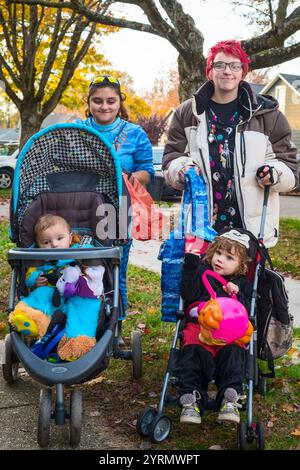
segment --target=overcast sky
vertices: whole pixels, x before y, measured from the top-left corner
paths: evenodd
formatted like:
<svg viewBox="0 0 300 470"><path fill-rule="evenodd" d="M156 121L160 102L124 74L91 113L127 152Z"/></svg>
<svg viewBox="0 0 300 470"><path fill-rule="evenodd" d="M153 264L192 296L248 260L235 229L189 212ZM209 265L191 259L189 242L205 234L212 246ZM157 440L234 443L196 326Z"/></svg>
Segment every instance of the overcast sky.
<svg viewBox="0 0 300 470"><path fill-rule="evenodd" d="M151 89L155 79L159 77L162 73L166 73L172 66L176 66L177 52L169 42L154 35L124 29L117 33L113 34L103 40L103 45L106 58L111 61L114 68L129 73L134 81L135 89L141 94ZM246 21L236 13L230 1L222 0L210 0L206 2L199 0L181 0L184 10L192 16L197 26L205 36L204 53L217 41L225 39L245 39L250 38L255 30L255 25L247 26ZM123 7L118 4L113 10L117 14L125 14L126 7L126 18L145 22L144 18L140 13L141 9L130 5ZM274 75L277 71L300 75L300 58L273 68ZM300 1L295 2L300 5Z"/></svg>

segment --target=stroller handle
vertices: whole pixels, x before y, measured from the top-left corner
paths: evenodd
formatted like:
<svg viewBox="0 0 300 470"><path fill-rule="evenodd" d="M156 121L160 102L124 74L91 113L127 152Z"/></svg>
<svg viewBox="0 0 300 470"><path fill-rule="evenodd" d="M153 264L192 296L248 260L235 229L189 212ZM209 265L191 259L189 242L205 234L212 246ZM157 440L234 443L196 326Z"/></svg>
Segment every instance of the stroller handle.
<svg viewBox="0 0 300 470"><path fill-rule="evenodd" d="M265 186L264 191L264 196L261 221L259 232L258 239L260 243L263 243L264 235L266 220L267 212L267 208L270 190L270 186Z"/></svg>
<svg viewBox="0 0 300 470"><path fill-rule="evenodd" d="M15 260L41 260L45 261L67 259L112 259L121 260L121 249L118 247L106 248L108 247L99 247L97 248L86 248L52 249L30 248L13 248L8 251L8 261Z"/></svg>

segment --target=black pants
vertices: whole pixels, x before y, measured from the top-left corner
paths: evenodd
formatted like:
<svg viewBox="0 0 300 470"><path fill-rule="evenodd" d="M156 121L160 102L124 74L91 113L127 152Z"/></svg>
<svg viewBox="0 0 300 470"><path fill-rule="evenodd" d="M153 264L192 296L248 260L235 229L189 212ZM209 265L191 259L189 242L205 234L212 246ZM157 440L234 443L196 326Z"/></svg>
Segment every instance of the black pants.
<svg viewBox="0 0 300 470"><path fill-rule="evenodd" d="M218 390L217 398L218 406L220 406L224 393L225 389L229 387L234 388L238 394L242 392L245 375L246 361L246 351L235 344L231 344L222 348L214 359L211 353L199 345L188 345L183 348L180 363L179 384L180 382L180 395L187 393L191 393L195 390L199 391L201 395L201 400L204 407L207 401L207 386L213 378Z"/></svg>

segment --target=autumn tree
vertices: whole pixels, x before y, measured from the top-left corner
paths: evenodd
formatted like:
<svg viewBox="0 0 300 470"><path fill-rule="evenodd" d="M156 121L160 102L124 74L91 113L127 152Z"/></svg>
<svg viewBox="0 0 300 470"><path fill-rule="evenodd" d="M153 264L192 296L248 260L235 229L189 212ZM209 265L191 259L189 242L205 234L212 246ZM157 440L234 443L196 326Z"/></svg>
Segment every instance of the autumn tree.
<svg viewBox="0 0 300 470"><path fill-rule="evenodd" d="M140 116L137 122L144 129L147 134L152 145L158 145L159 140L162 136L166 130L167 126L167 119L155 113L148 117L144 117Z"/></svg>
<svg viewBox="0 0 300 470"><path fill-rule="evenodd" d="M145 98L146 102L150 105L154 113L160 116L166 116L168 112L179 105L179 97L178 93L179 81L178 71L175 69L170 69L166 74L155 80L152 90L146 94Z"/></svg>
<svg viewBox="0 0 300 470"><path fill-rule="evenodd" d="M10 0L23 3L40 4L60 8L64 7L83 15L90 20L104 25L108 25L131 29L157 35L168 40L173 47L178 51L179 91L181 100L188 98L191 94L205 79L205 58L203 52L204 35L196 26L192 16L184 12L180 1L174 0L95 0L92 4L90 0ZM279 64L300 56L300 42L296 34L300 28L300 8L294 0L254 0L250 3L258 2L269 7L270 14L261 25L262 29L253 37L241 42L251 59L250 69L259 69ZM138 6L145 15L145 22L132 21L112 14L114 4L128 4ZM98 6L101 11L95 11ZM228 26L224 23L224 29ZM257 17L253 16L252 21ZM228 34L231 29L227 29Z"/></svg>
<svg viewBox="0 0 300 470"><path fill-rule="evenodd" d="M95 32L98 27L98 35L111 32L112 28L101 28L82 15L62 9L53 9L35 5L30 6L13 4L8 0L0 0L0 78L3 88L18 110L20 115L21 127L20 145L22 146L31 135L39 130L42 122L54 109L62 96L74 74L76 69L87 54ZM97 54L96 59L105 63L102 56Z"/></svg>

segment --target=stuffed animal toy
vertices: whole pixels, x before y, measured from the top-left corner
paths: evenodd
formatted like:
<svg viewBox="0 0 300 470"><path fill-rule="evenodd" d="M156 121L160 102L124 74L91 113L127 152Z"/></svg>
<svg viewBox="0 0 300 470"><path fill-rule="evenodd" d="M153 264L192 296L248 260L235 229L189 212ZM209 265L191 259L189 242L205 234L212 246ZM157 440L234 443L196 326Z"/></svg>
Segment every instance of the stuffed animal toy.
<svg viewBox="0 0 300 470"><path fill-rule="evenodd" d="M84 268L83 273L78 265L64 267L58 280L56 289L60 295L60 311L66 315L66 322L64 334L59 343L57 350L61 359L70 361L75 360L87 353L96 343L96 333L101 302L100 297L103 292L103 276L106 269L102 266L96 266ZM58 307L53 302L55 291L51 285L35 288L27 297L22 298L10 315L9 320L20 333L40 340L46 333L52 318Z"/></svg>
<svg viewBox="0 0 300 470"><path fill-rule="evenodd" d="M224 285L228 284L226 280L213 271L207 270L202 277L204 283L212 298L203 305L203 303L199 304L198 311L198 321L200 328L199 340L204 343L210 345L223 346L231 343L235 343L241 346L247 344L250 340L254 328L248 318L248 314L246 308L237 300L235 294L232 298L224 297L217 297L209 283L206 276L208 274L219 280Z"/></svg>
<svg viewBox="0 0 300 470"><path fill-rule="evenodd" d="M96 334L98 319L101 303L100 297L103 292L103 276L105 271L104 267L99 265L84 268L83 273L79 266L69 266L64 269L61 276L58 281L56 286L64 302L64 306L63 310L66 315L66 320L65 333L58 345L57 350L59 357L64 360L75 360L79 357L87 353L96 343Z"/></svg>

